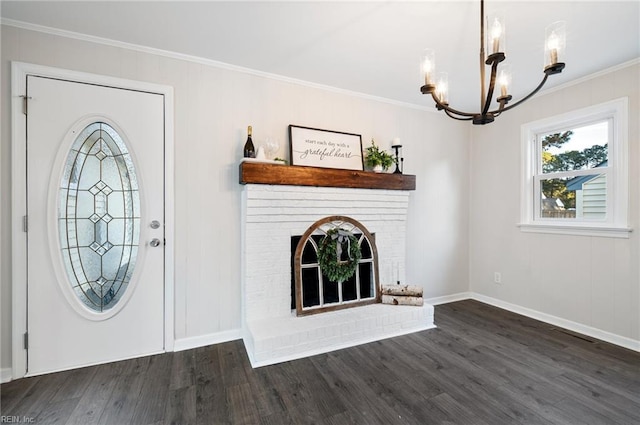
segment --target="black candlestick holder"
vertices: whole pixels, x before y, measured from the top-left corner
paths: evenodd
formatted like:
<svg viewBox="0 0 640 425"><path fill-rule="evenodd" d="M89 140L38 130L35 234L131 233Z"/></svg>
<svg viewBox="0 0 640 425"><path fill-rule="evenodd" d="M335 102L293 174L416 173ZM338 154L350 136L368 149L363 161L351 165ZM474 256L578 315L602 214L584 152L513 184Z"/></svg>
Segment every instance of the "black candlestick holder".
<svg viewBox="0 0 640 425"><path fill-rule="evenodd" d="M403 173L401 165L403 165L404 158L400 158L399 155L399 151L402 147L403 146L399 144L397 145L392 145L393 150L394 148L395 154L396 159L395 157L396 168L394 172L394 174L401 174Z"/></svg>

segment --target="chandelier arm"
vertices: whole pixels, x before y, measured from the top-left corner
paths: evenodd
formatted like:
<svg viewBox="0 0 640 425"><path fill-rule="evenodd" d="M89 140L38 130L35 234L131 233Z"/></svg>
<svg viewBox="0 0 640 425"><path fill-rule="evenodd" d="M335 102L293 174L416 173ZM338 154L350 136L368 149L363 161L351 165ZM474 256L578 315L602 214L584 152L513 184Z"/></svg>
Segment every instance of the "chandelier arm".
<svg viewBox="0 0 640 425"><path fill-rule="evenodd" d="M493 61L491 68L491 72L489 89L487 93L486 100L483 105L482 111L482 115L486 115L490 107L491 102L493 97L493 94L495 86L497 69L499 61Z"/></svg>
<svg viewBox="0 0 640 425"><path fill-rule="evenodd" d="M450 107L446 104L441 102L440 101L434 91L431 92L432 97L436 104L437 108L441 110L445 110L445 112L449 112L456 115L467 117L472 117L477 114L459 111Z"/></svg>
<svg viewBox="0 0 640 425"><path fill-rule="evenodd" d="M543 87L546 82L549 75L546 72L544 77L538 86L530 93L527 96L520 100L515 103L503 108L502 107L497 110L491 112L494 113L498 112L500 113L506 111L515 107L519 105L529 99L533 96Z"/></svg>
<svg viewBox="0 0 640 425"><path fill-rule="evenodd" d="M507 97L499 97L495 100L499 102L499 108L496 110L489 112L494 114L494 117L498 117L504 110L506 105L511 98L510 96L505 96Z"/></svg>
<svg viewBox="0 0 640 425"><path fill-rule="evenodd" d="M445 109L443 109L446 115L453 119L458 120L464 121L468 121L473 119L473 117L461 117L453 115L452 113Z"/></svg>

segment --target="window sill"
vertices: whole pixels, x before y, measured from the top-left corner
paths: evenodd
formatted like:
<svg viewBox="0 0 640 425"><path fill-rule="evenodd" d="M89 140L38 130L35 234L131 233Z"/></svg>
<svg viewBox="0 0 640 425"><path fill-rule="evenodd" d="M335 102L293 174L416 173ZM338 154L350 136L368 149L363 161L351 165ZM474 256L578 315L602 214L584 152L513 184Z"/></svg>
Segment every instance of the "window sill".
<svg viewBox="0 0 640 425"><path fill-rule="evenodd" d="M542 224L538 223L534 224L530 223L519 223L518 226L522 232L533 233L558 234L564 235L583 236L618 238L628 239L632 230L631 228L623 227L603 227L583 225L553 224Z"/></svg>

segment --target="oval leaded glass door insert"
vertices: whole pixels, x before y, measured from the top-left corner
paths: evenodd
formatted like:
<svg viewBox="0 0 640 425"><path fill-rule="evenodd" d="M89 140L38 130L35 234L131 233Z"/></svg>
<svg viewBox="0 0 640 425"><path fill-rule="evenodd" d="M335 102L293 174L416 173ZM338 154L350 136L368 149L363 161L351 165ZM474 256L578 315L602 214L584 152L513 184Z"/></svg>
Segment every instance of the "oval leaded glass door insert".
<svg viewBox="0 0 640 425"><path fill-rule="evenodd" d="M103 122L95 122L84 128L76 138L66 158L59 194L59 233L63 260L70 285L80 301L93 311L103 312L115 306L127 289L135 266L139 243L140 221L140 198L135 168L124 140L113 127Z"/></svg>

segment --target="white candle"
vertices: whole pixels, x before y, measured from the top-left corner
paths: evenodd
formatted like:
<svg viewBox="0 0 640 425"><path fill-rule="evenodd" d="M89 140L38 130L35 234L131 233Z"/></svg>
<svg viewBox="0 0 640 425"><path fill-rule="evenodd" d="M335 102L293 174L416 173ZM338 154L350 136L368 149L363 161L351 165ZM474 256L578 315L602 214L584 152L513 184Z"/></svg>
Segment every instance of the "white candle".
<svg viewBox="0 0 640 425"><path fill-rule="evenodd" d="M499 48L500 38L502 34L502 27L500 22L498 18L495 18L492 26L491 35L493 43L493 49L492 53L496 53L499 52Z"/></svg>
<svg viewBox="0 0 640 425"><path fill-rule="evenodd" d="M427 85L431 84L432 78L433 67L433 63L428 59L424 59L426 60L423 63L423 71L425 79L425 85Z"/></svg>
<svg viewBox="0 0 640 425"><path fill-rule="evenodd" d="M556 34L554 30L552 32L548 39L547 46L549 50L550 54L550 64L556 64L558 61L558 52L559 42L560 42L559 38Z"/></svg>

